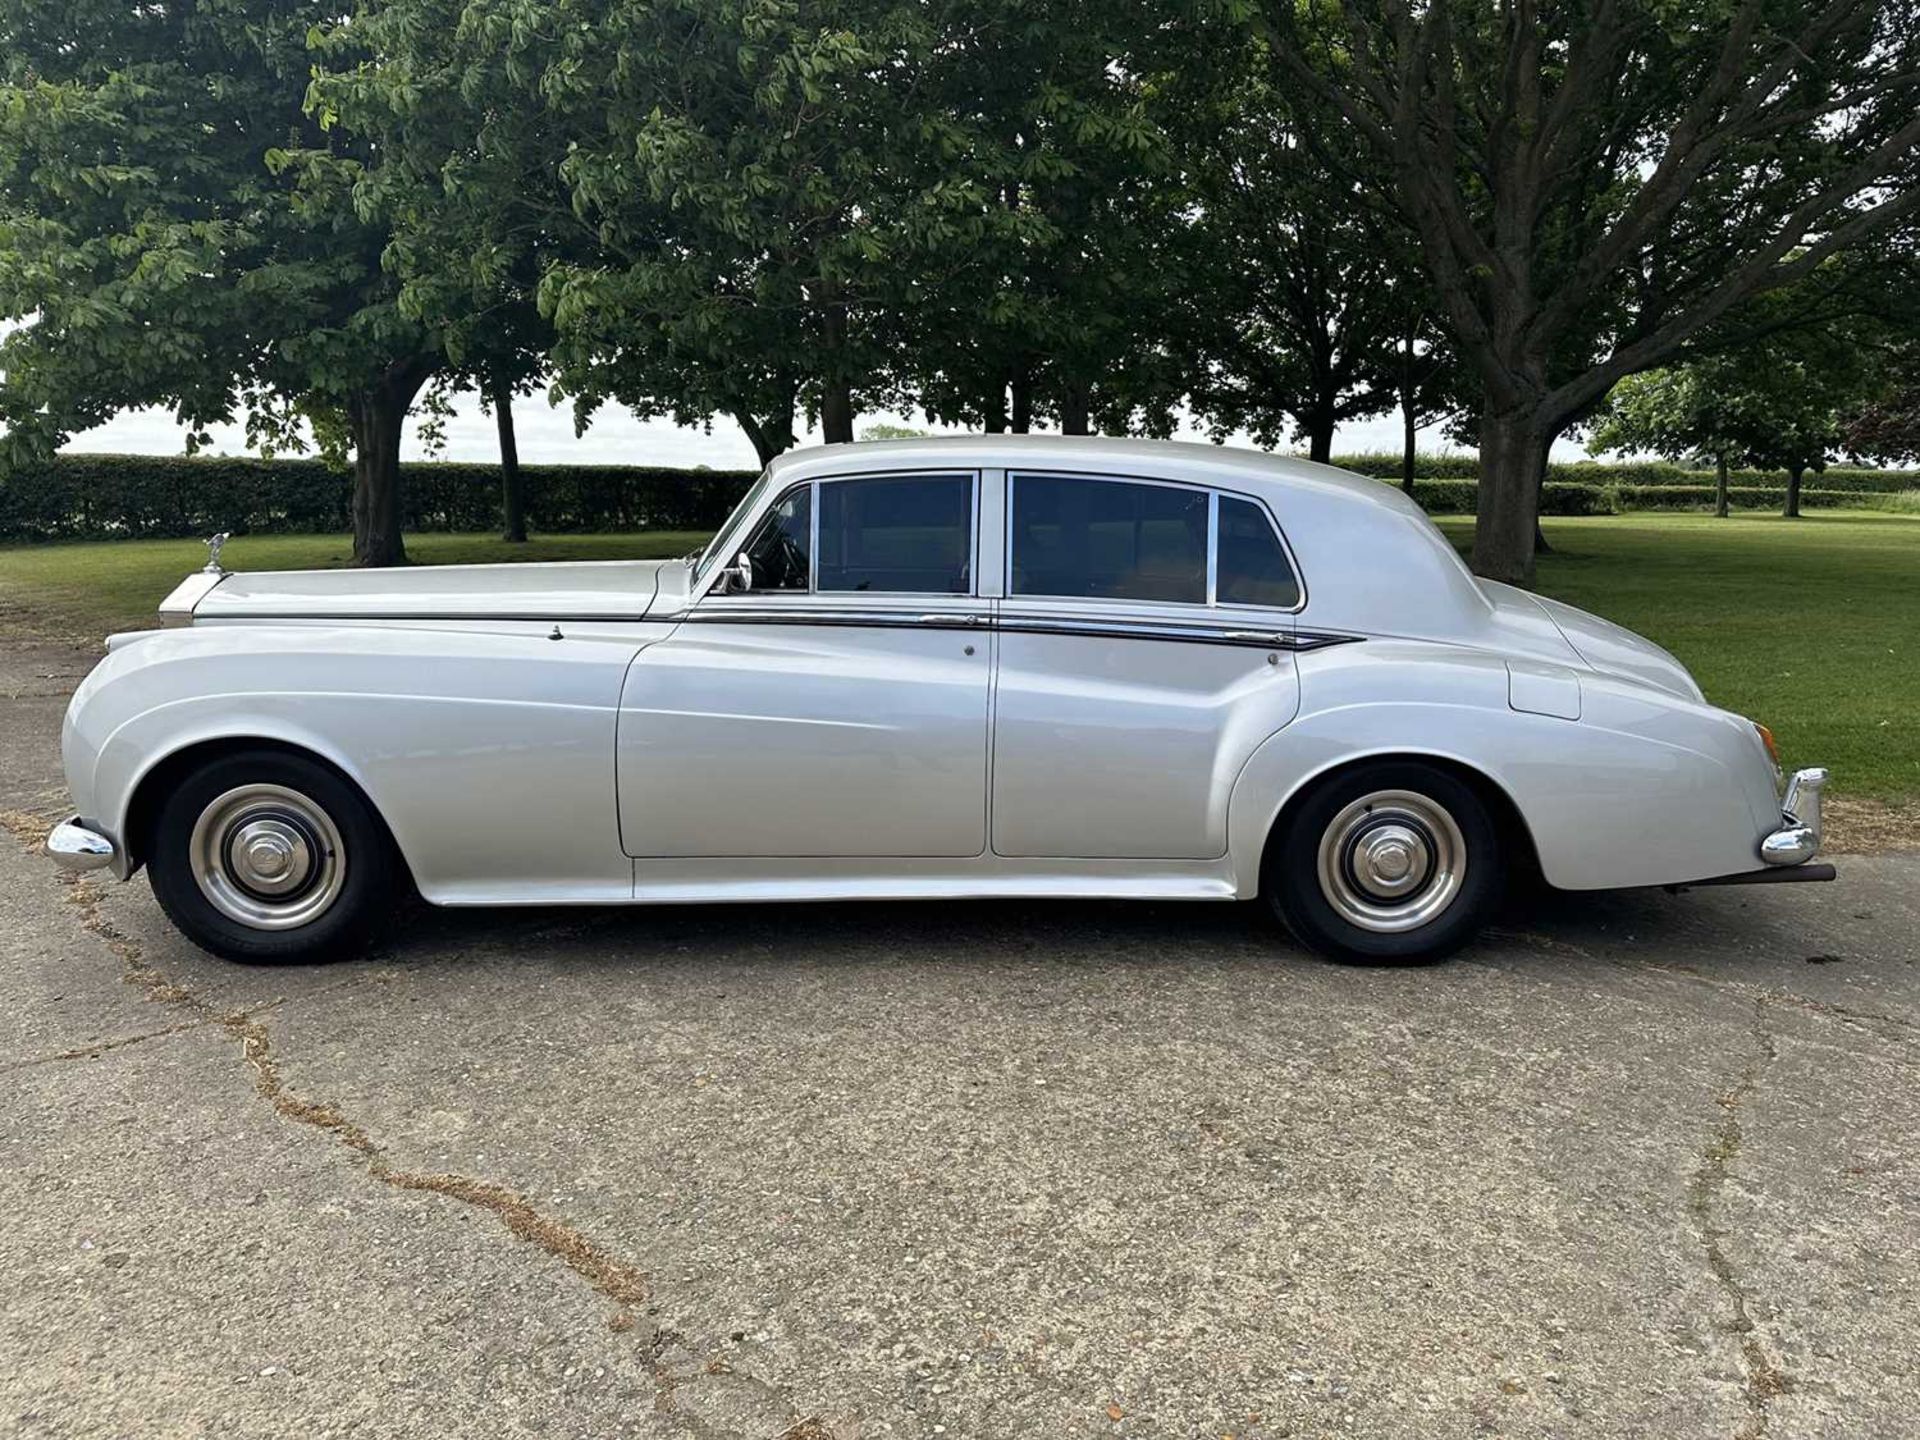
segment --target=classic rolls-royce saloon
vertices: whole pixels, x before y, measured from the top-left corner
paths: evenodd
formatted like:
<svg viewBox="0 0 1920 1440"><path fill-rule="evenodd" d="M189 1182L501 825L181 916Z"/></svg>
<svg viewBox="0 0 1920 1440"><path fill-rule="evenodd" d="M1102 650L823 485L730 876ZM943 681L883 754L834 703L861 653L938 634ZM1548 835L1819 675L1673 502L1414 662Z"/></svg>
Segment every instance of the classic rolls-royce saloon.
<svg viewBox="0 0 1920 1440"><path fill-rule="evenodd" d="M167 916L200 946L236 960L301 960L352 952L386 922L405 888L448 906L994 897L1113 897L1260 902L1310 948L1360 961L1438 955L1468 939L1516 872L1571 890L1833 877L1817 855L1823 770L1783 776L1765 727L1713 705L1671 654L1589 613L1472 575L1432 523L1393 487L1323 466L1215 446L1078 438L992 436L811 448L774 461L704 551L681 560L228 574L215 559L164 599L162 629L118 635L71 700L64 759L77 812L48 841L61 864L128 877L144 865Z"/></svg>

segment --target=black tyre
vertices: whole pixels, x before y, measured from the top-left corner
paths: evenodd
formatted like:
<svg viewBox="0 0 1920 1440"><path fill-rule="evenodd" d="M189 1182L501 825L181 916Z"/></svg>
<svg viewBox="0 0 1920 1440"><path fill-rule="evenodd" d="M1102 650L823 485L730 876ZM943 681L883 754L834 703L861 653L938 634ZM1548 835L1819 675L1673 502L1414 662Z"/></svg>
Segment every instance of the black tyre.
<svg viewBox="0 0 1920 1440"><path fill-rule="evenodd" d="M162 802L149 848L148 871L153 892L168 917L193 942L216 956L249 963L292 963L346 958L363 950L375 924L389 915L401 887L402 864L384 826L355 787L320 763L292 753L262 749L224 755L187 774Z"/></svg>
<svg viewBox="0 0 1920 1440"><path fill-rule="evenodd" d="M1444 769L1413 761L1367 763L1324 781L1282 818L1269 841L1264 862L1263 896L1301 943L1334 959L1362 963L1390 963L1438 959L1467 941L1497 905L1504 886L1505 861L1498 827L1475 788Z"/></svg>

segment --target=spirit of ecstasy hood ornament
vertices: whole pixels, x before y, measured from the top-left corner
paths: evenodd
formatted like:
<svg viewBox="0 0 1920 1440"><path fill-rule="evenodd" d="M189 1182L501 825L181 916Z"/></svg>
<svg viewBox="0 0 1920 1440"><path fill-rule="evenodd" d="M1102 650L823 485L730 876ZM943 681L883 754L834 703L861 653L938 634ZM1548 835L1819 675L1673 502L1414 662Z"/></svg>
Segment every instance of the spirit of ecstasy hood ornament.
<svg viewBox="0 0 1920 1440"><path fill-rule="evenodd" d="M220 563L220 557L223 546L230 537L229 532L219 532L205 542L209 551L208 563L203 567L203 573L222 575L226 573Z"/></svg>

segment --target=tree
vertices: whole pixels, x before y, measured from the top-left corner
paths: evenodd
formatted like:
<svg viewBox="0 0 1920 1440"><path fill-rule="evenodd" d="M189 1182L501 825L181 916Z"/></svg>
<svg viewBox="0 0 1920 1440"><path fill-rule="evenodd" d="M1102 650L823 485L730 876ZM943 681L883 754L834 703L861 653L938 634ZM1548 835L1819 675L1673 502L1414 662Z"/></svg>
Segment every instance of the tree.
<svg viewBox="0 0 1920 1440"><path fill-rule="evenodd" d="M1920 191L1904 178L1920 135L1920 31L1910 7L1869 0L1738 0L1728 6L1676 7L1649 0L1508 0L1484 7L1453 0L1355 0L1335 10L1329 0L1272 0L1275 63L1325 98L1393 170L1393 196L1415 232L1448 329L1480 381L1481 484L1472 562L1479 574L1522 582L1530 577L1539 479L1553 439L1625 376L1660 365L1747 299L1807 275L1825 260L1920 208Z"/></svg>
<svg viewBox="0 0 1920 1440"><path fill-rule="evenodd" d="M1396 402L1399 385L1398 341L1419 315L1418 260L1395 227L1384 226L1378 194L1387 177L1361 174L1373 158L1353 143L1313 93L1280 81L1258 40L1244 47L1245 62L1196 64L1188 73L1178 127L1198 217L1192 227L1193 272L1201 300L1195 308L1195 406L1206 415L1217 438L1244 429L1263 447L1304 439L1311 459L1325 463L1338 424L1380 412Z"/></svg>
<svg viewBox="0 0 1920 1440"><path fill-rule="evenodd" d="M1743 433L1752 427L1751 393L1738 387L1736 367L1724 357L1680 368L1644 372L1625 378L1611 394L1607 408L1588 437L1589 453L1647 452L1680 462L1710 461L1716 468L1716 514L1724 519L1728 512L1728 466L1744 450Z"/></svg>
<svg viewBox="0 0 1920 1440"><path fill-rule="evenodd" d="M1728 466L1735 462L1788 472L1783 514L1797 518L1805 473L1823 470L1833 454L1844 446L1844 421L1870 391L1873 342L1864 325L1832 325L1783 329L1761 342L1712 353L1677 367L1632 375L1617 386L1589 438L1590 451L1650 451L1678 461L1699 458L1712 461L1716 469L1716 514L1727 515ZM1763 301L1758 308L1778 308Z"/></svg>
<svg viewBox="0 0 1920 1440"><path fill-rule="evenodd" d="M1849 452L1895 464L1920 461L1920 339L1909 339L1897 346L1887 363L1887 385L1881 394L1870 399L1844 422L1843 443Z"/></svg>
<svg viewBox="0 0 1920 1440"><path fill-rule="evenodd" d="M892 402L899 344L897 296L923 274L919 258L981 198L935 163L962 146L953 120L928 103L917 82L941 37L935 18L899 0L827 0L801 9L735 0L549 0L474 0L447 29L467 87L497 97L517 132L550 138L546 160L524 177L547 214L552 246L542 262L537 301L557 332L552 354L558 391L573 396L581 421L608 398L691 425L727 413L740 422L764 462L794 442L803 414L817 417L829 442L851 440L859 406Z"/></svg>
<svg viewBox="0 0 1920 1440"><path fill-rule="evenodd" d="M1179 66L1165 44L1172 27L1148 9L1100 0L974 0L943 8L943 44L927 60L920 92L953 122L950 153L919 156L922 186L951 176L970 200L921 259L924 280L894 298L903 327L902 383L933 419L1019 433L1051 418L1067 433L1170 433L1190 376L1169 340L1182 324L1194 276L1181 240L1184 193L1167 132L1167 79Z"/></svg>
<svg viewBox="0 0 1920 1440"><path fill-rule="evenodd" d="M356 214L351 191L367 152L323 130L303 109L309 74L308 30L330 16L313 0L263 0L244 6L112 4L105 0L0 0L0 316L26 321L0 343L1 468L50 454L69 436L133 405L167 405L197 434L245 409L251 438L267 449L304 446L300 422L352 452L354 560L363 565L401 562L398 450L407 410L442 358L433 332L402 313L380 261L385 235Z"/></svg>
<svg viewBox="0 0 1920 1440"><path fill-rule="evenodd" d="M1920 225L1889 236L1885 245L1862 267L1853 289L1861 298L1860 313L1871 316L1881 339L1871 365L1878 381L1843 423L1843 444L1850 453L1894 464L1920 461Z"/></svg>
<svg viewBox="0 0 1920 1440"><path fill-rule="evenodd" d="M378 159L357 174L352 197L359 212L387 232L382 267L400 283L395 301L401 312L438 336L445 356L438 383L447 390L472 388L496 421L501 457L503 538L512 543L526 540L525 506L513 420L513 400L533 389L548 365L555 336L535 300L542 273L584 227L556 205L551 181L565 153L561 136L521 110L518 91L501 69L470 54L460 40L461 0L364 0L349 17L315 37L317 69L307 105L330 133L350 137Z"/></svg>
<svg viewBox="0 0 1920 1440"><path fill-rule="evenodd" d="M1392 365L1393 392L1402 418L1402 490L1411 498L1415 493L1417 464L1417 436L1420 428L1460 411L1463 403L1460 392L1462 377L1457 356L1420 302L1425 298L1424 288L1417 288L1412 295L1402 294L1403 303Z"/></svg>

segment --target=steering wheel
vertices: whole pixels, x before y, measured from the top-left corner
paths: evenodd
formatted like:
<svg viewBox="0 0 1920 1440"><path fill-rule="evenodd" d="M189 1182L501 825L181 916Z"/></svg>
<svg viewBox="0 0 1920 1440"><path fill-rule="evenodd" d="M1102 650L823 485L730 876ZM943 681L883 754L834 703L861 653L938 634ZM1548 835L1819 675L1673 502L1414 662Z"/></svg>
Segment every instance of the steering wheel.
<svg viewBox="0 0 1920 1440"><path fill-rule="evenodd" d="M797 580L804 585L809 570L807 553L785 531L776 531L772 538L774 542L772 555L768 557L767 574L769 583L763 588L792 588Z"/></svg>

